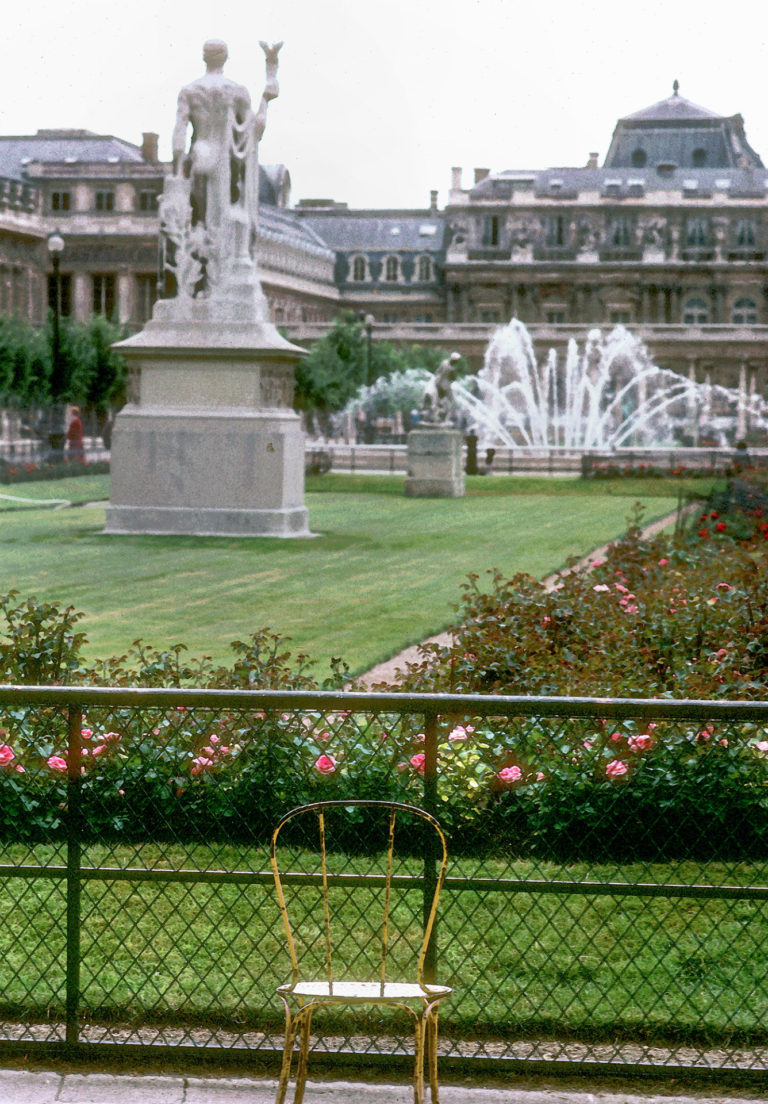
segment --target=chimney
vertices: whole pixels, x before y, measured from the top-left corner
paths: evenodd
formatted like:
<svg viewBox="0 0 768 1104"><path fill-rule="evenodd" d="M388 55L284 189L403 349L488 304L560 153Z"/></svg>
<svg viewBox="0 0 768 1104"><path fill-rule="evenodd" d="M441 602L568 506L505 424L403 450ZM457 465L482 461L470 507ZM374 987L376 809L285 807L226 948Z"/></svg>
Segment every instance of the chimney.
<svg viewBox="0 0 768 1104"><path fill-rule="evenodd" d="M588 169L596 169L598 166L598 152L590 152L588 160L586 167Z"/></svg>
<svg viewBox="0 0 768 1104"><path fill-rule="evenodd" d="M475 185L486 179L490 174L490 169L486 168L474 168L474 181Z"/></svg>
<svg viewBox="0 0 768 1104"><path fill-rule="evenodd" d="M158 163L158 148L159 134L151 132L144 132L142 135L142 141L141 150L143 158L148 162L154 163Z"/></svg>
<svg viewBox="0 0 768 1104"><path fill-rule="evenodd" d="M438 206L438 190L430 190L430 212L437 212Z"/></svg>
<svg viewBox="0 0 768 1104"><path fill-rule="evenodd" d="M451 171L452 181L452 191L461 191L462 187L462 167L452 167Z"/></svg>

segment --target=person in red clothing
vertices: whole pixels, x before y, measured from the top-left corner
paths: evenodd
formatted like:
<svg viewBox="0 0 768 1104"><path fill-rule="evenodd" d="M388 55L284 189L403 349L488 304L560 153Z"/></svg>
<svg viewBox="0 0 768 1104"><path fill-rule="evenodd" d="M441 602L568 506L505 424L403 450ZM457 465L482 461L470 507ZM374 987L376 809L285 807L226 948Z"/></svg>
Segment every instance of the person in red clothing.
<svg viewBox="0 0 768 1104"><path fill-rule="evenodd" d="M67 453L67 458L71 461L83 463L85 459L83 432L79 409L77 406L71 408L70 417L66 433Z"/></svg>

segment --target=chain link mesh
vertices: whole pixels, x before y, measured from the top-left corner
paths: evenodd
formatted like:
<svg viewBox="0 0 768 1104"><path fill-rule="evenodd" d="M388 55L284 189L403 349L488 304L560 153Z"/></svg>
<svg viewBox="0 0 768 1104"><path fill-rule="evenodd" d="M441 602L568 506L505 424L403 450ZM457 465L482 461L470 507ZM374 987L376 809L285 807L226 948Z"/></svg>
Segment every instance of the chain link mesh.
<svg viewBox="0 0 768 1104"><path fill-rule="evenodd" d="M110 1043L272 1051L280 1046L282 1011L273 993L290 971L268 860L269 836L281 814L301 803L325 799L377 798L410 802L435 812L449 839L449 868L437 926L437 980L455 988L441 1015L441 1053L456 1059L726 1069L768 1070L768 708L721 703L609 702L344 695L75 691L0 690L0 942L3 966L1 1041ZM313 1047L318 1052L384 1054L408 1051L410 1025L379 1009L349 1020L346 1013L318 1016ZM375 970L370 920L380 889L361 883L332 890L346 933L339 950L348 971ZM362 813L329 856L334 874L370 875L380 841ZM394 910L393 969L404 969L421 936L422 892L410 888ZM307 921L309 946L323 952L314 886L294 883L287 890ZM310 867L315 841L288 837L283 858L297 874ZM402 873L419 875L423 859L416 845L404 856Z"/></svg>

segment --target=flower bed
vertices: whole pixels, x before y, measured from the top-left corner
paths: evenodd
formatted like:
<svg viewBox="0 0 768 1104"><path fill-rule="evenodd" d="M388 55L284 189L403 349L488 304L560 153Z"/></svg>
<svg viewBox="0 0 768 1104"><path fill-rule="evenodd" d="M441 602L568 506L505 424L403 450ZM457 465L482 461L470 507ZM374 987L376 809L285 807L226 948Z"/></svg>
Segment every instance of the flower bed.
<svg viewBox="0 0 768 1104"><path fill-rule="evenodd" d="M66 460L55 463L18 462L14 463L0 459L0 484L12 484L109 473L110 467L108 460L96 461L87 461Z"/></svg>
<svg viewBox="0 0 768 1104"><path fill-rule="evenodd" d="M422 660L404 671L397 690L603 698L764 700L768 695L768 520L758 481L731 502L702 512L688 534L644 540L637 525L587 571L565 570L553 591L524 574L507 581L494 572L485 591L475 575L465 585L450 646L424 646ZM567 719L455 717L444 721L439 733L437 799L453 850L489 849L556 859L752 858L768 855L768 731L753 723L670 720L663 716L609 722L596 705L592 716ZM91 839L231 838L264 836L287 806L327 797L377 797L421 801L427 761L420 718L288 712L209 717L180 711L147 713L129 710L115 714L90 713L83 727L79 765L82 812ZM77 612L8 595L0 599L8 640L0 643L0 678L5 682L279 689L317 689L305 657L291 657L280 639L265 631L235 645L232 667L185 659L181 645L161 653L140 646L89 669L81 663ZM0 833L6 838L48 838L63 830L68 734L64 715L47 712L0 717ZM330 685L339 686L345 675L340 666Z"/></svg>

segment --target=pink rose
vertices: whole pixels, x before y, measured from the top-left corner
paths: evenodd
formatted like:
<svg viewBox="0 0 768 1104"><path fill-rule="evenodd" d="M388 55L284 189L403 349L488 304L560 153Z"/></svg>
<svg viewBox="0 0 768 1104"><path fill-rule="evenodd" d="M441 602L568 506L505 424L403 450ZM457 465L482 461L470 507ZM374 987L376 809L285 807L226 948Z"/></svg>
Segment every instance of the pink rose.
<svg viewBox="0 0 768 1104"><path fill-rule="evenodd" d="M204 756L200 756L192 759L191 774L193 775L197 775L201 773L205 770L214 765L212 760Z"/></svg>
<svg viewBox="0 0 768 1104"><path fill-rule="evenodd" d="M462 741L467 739L474 730L471 725L466 726L458 725L449 733L448 737L449 741Z"/></svg>
<svg viewBox="0 0 768 1104"><path fill-rule="evenodd" d="M15 758L15 754L10 746L4 744L0 746L0 766L7 766Z"/></svg>
<svg viewBox="0 0 768 1104"><path fill-rule="evenodd" d="M663 567L668 565L669 561L667 558L660 558L657 565Z"/></svg>
<svg viewBox="0 0 768 1104"><path fill-rule="evenodd" d="M497 778L504 783L513 783L521 780L523 776L520 768L516 764L502 769L497 773Z"/></svg>
<svg viewBox="0 0 768 1104"><path fill-rule="evenodd" d="M315 761L315 767L320 774L330 774L336 771L336 760L331 756L323 754Z"/></svg>
<svg viewBox="0 0 768 1104"><path fill-rule="evenodd" d="M100 756L108 750L106 744L100 744L93 748L92 753L92 758L96 758Z"/></svg>
<svg viewBox="0 0 768 1104"><path fill-rule="evenodd" d="M51 756L46 761L47 765L51 770L59 772L67 772L67 761L58 756Z"/></svg>
<svg viewBox="0 0 768 1104"><path fill-rule="evenodd" d="M611 777L618 777L626 774L628 770L628 766L626 762L617 759L611 761L606 765L605 772L606 776Z"/></svg>
<svg viewBox="0 0 768 1104"><path fill-rule="evenodd" d="M418 773L423 774L425 769L425 761L426 757L424 753L415 753L410 759L410 764Z"/></svg>
<svg viewBox="0 0 768 1104"><path fill-rule="evenodd" d="M647 734L641 734L639 735L629 737L628 742L629 748L634 751L644 751L649 750L654 746L654 742L651 736Z"/></svg>

